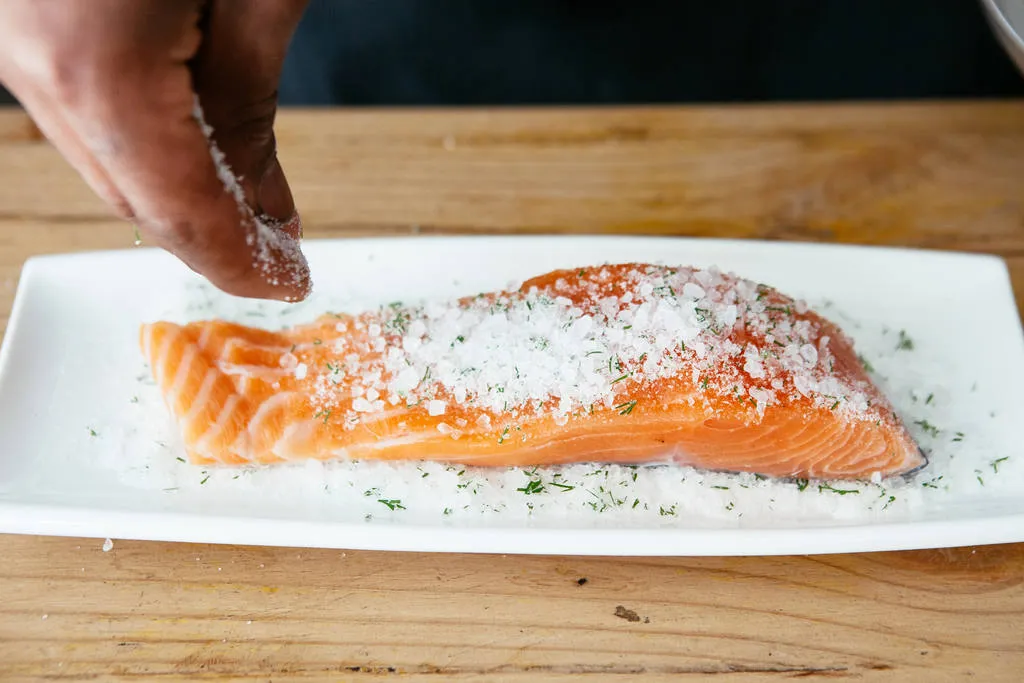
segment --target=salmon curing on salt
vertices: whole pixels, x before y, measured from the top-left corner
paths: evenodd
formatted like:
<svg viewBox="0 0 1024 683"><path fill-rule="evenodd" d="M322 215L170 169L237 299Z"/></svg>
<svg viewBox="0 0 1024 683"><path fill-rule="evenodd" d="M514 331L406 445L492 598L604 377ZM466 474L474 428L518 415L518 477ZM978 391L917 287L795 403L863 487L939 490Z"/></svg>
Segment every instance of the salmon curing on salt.
<svg viewBox="0 0 1024 683"><path fill-rule="evenodd" d="M141 327L142 350L194 464L232 466L318 460L430 460L479 466L527 466L590 462L638 464L672 462L708 470L753 473L775 477L859 479L907 474L927 464L924 456L881 391L870 380L844 332L799 302L769 287L712 269L621 264L549 272L512 289L448 301L398 302L359 314L330 314L283 331L270 331L217 320L185 324L158 322Z"/></svg>

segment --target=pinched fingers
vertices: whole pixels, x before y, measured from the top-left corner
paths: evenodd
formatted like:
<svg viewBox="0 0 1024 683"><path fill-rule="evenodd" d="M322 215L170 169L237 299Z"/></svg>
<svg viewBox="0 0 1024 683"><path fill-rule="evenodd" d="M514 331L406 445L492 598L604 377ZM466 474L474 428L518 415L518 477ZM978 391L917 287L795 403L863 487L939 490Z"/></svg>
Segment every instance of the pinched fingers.
<svg viewBox="0 0 1024 683"><path fill-rule="evenodd" d="M7 0L0 8L0 41L9 46L0 57L0 77L29 110L42 130L91 185L120 214L135 221L145 236L174 254L221 289L242 296L288 300L304 299L310 288L309 271L297 239L298 218L272 142L273 97L284 51L304 3L250 0L231 5L165 0L93 0L87 4L46 0ZM239 49L237 60L247 57L238 31L231 32L225 9L248 29L248 41L275 46L249 50L251 73L266 74L245 84L242 65L217 66L216 61ZM279 23L261 34L258 26L273 19Z"/></svg>

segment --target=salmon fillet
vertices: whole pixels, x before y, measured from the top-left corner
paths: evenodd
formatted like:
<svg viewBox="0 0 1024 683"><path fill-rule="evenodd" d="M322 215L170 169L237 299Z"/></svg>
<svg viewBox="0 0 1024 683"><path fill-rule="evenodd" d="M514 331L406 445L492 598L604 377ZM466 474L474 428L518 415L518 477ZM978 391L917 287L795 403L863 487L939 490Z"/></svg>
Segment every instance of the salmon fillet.
<svg viewBox="0 0 1024 683"><path fill-rule="evenodd" d="M356 315L333 314L278 332L215 320L186 324L158 322L142 326L140 346L194 464L231 466L335 459L432 460L481 466L531 466L591 461L625 463L674 462L705 469L786 477L849 479L905 474L924 466L926 459L887 400L868 377L849 340L834 324L772 288L716 270L629 263L551 272L525 282L519 288L455 300L408 305L398 302Z"/></svg>

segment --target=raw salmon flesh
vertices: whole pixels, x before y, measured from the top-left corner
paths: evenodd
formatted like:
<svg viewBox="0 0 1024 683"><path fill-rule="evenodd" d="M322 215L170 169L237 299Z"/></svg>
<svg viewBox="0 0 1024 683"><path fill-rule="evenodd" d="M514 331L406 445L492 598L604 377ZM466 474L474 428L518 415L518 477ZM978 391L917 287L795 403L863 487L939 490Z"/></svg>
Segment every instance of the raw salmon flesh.
<svg viewBox="0 0 1024 683"><path fill-rule="evenodd" d="M218 320L190 323L155 322L141 327L142 350L194 464L231 466L339 459L432 460L481 466L529 466L582 462L651 463L670 461L709 470L756 473L773 477L855 479L908 474L927 462L889 402L871 381L844 332L803 304L769 287L716 270L629 263L550 272L515 288L456 300L406 304L398 302L356 315L327 313L311 323L273 332Z"/></svg>

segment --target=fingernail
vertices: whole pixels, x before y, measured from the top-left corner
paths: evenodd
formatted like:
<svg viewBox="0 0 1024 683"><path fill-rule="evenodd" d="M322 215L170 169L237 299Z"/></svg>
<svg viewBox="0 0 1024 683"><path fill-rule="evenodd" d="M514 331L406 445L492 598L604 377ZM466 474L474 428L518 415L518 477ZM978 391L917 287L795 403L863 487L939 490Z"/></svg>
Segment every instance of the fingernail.
<svg viewBox="0 0 1024 683"><path fill-rule="evenodd" d="M256 213L268 215L280 223L289 224L293 219L297 220L294 202L285 174L279 162L275 158L263 176L258 190L257 199Z"/></svg>

